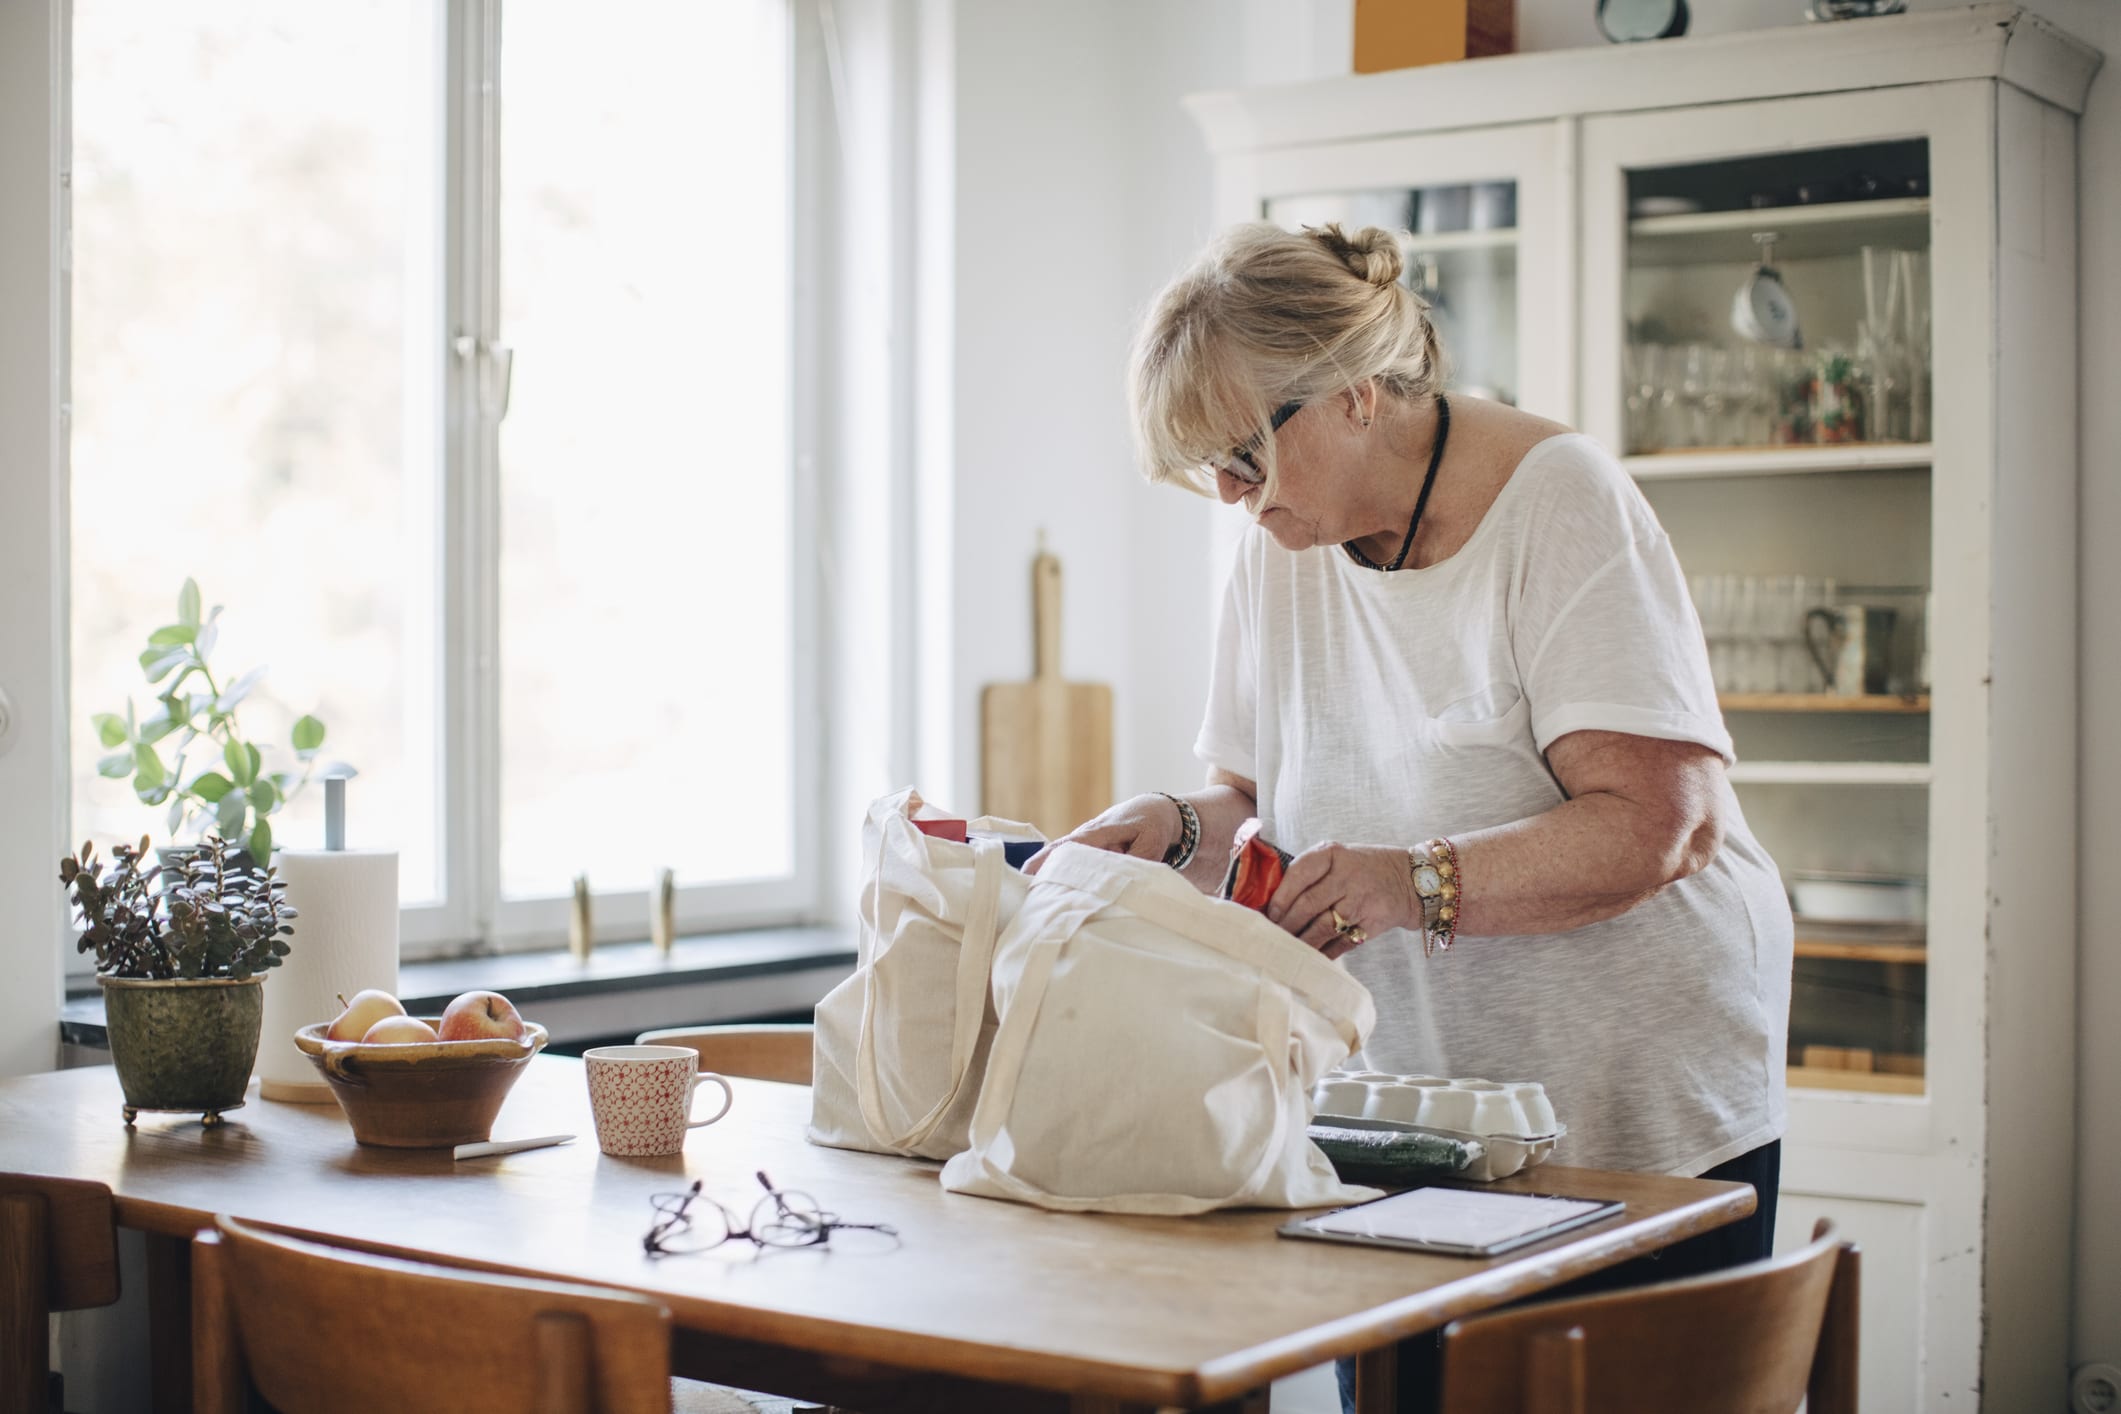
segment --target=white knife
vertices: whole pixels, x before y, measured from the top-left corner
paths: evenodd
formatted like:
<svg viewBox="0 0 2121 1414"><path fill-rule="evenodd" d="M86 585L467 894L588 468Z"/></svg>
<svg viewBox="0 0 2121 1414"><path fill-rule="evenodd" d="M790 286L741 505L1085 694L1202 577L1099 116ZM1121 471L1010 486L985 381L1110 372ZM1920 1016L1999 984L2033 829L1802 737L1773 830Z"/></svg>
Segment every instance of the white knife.
<svg viewBox="0 0 2121 1414"><path fill-rule="evenodd" d="M559 1134L525 1139L468 1143L454 1147L454 1159L460 1160L506 1154L572 1142L576 1136L571 1134Z"/></svg>

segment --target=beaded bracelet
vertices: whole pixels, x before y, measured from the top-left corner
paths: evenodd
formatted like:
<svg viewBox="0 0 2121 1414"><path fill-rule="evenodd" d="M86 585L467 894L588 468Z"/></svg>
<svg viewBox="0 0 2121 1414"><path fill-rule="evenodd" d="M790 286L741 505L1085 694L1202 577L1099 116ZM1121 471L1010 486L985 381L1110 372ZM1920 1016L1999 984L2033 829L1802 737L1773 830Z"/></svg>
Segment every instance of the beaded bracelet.
<svg viewBox="0 0 2121 1414"><path fill-rule="evenodd" d="M1457 923L1464 901L1463 880L1454 845L1446 838L1438 837L1425 843L1421 850L1431 857L1442 881L1440 903L1434 923L1425 923L1423 934L1425 958L1447 951L1455 940Z"/></svg>
<svg viewBox="0 0 2121 1414"><path fill-rule="evenodd" d="M1178 808L1181 818L1181 835L1179 841L1167 850L1162 862L1175 869L1183 871L1193 860L1200 838L1200 822L1195 808L1187 801L1167 792L1158 792Z"/></svg>

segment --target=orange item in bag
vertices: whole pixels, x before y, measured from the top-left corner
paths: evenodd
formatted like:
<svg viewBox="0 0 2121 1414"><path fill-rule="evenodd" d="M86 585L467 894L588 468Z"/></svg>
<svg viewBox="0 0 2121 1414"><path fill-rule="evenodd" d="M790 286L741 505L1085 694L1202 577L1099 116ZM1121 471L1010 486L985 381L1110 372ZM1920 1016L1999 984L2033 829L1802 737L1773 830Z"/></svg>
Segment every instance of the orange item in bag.
<svg viewBox="0 0 2121 1414"><path fill-rule="evenodd" d="M1261 836L1262 822L1254 817L1244 822L1234 836L1230 865L1221 890L1221 897L1256 910L1263 910L1278 888L1293 857Z"/></svg>

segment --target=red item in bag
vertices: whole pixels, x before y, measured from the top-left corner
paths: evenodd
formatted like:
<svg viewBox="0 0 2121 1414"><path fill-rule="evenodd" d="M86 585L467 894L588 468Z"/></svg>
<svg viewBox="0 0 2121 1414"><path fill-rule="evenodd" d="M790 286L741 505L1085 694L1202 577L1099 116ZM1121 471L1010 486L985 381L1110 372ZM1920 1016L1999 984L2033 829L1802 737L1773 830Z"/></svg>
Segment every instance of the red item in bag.
<svg viewBox="0 0 2121 1414"><path fill-rule="evenodd" d="M967 820L953 818L913 819L916 829L925 835L961 843L968 843Z"/></svg>
<svg viewBox="0 0 2121 1414"><path fill-rule="evenodd" d="M1244 822L1234 836L1230 865L1221 890L1221 897L1256 910L1264 910L1280 884L1293 856L1275 846L1261 835L1262 822L1255 817Z"/></svg>

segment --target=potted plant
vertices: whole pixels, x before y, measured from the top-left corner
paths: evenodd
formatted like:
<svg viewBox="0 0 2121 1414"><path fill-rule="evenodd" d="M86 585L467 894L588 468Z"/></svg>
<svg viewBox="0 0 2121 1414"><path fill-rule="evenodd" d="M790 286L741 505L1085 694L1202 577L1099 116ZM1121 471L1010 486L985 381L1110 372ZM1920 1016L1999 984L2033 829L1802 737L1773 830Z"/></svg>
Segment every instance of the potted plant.
<svg viewBox="0 0 2121 1414"><path fill-rule="evenodd" d="M95 954L98 983L104 988L107 1035L124 1097L123 1117L129 1127L139 1111L201 1111L208 1126L219 1124L221 1112L242 1106L256 1054L263 1019L262 974L287 956L296 910L285 903L285 887L270 866L239 865L234 847L211 835L187 859L169 868L145 867L150 842L113 847L110 867L101 873L92 843L60 862L60 880L71 898L79 931L78 950Z"/></svg>
<svg viewBox="0 0 2121 1414"><path fill-rule="evenodd" d="M222 605L202 614L200 587L188 577L179 593L177 621L154 630L138 659L149 684L158 684L158 710L141 719L128 698L123 716L103 712L92 719L106 754L97 765L103 777L130 780L140 801L153 807L168 802L167 828L173 839L191 827L211 830L260 862L269 862L274 838L269 817L314 778L355 775L344 763L316 764L327 730L317 716L304 714L293 723L290 742L300 770L266 770L265 754L240 728L236 712L265 674L261 666L222 684L211 664ZM190 849L164 851L163 864L175 866ZM171 761L163 761L164 742L175 740Z"/></svg>

